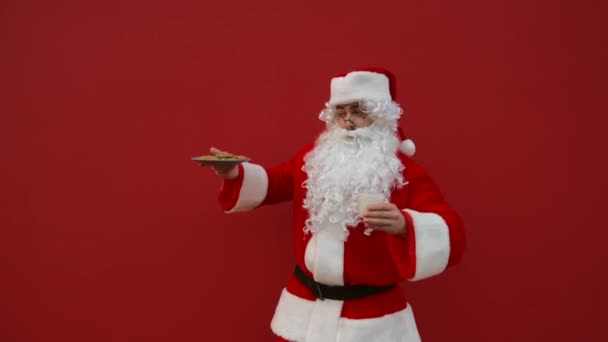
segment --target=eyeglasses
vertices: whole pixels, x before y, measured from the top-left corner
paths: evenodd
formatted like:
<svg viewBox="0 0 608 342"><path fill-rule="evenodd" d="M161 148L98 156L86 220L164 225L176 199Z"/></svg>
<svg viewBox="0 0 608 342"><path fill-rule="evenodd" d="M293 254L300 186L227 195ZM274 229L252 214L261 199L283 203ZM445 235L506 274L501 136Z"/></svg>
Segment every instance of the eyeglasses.
<svg viewBox="0 0 608 342"><path fill-rule="evenodd" d="M364 112L358 107L353 107L351 108L337 108L335 111L335 116L338 118L345 120L348 118L352 118L355 120L361 120L365 119L368 115L368 114Z"/></svg>

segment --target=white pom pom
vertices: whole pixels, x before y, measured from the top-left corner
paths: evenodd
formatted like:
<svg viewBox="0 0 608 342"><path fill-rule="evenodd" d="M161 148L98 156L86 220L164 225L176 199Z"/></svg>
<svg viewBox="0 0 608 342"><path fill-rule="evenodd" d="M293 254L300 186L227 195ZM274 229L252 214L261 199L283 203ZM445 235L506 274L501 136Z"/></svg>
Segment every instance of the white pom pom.
<svg viewBox="0 0 608 342"><path fill-rule="evenodd" d="M404 140L400 143L399 150L405 155L409 157L411 157L415 154L416 150L416 147L414 143L411 139L408 139Z"/></svg>

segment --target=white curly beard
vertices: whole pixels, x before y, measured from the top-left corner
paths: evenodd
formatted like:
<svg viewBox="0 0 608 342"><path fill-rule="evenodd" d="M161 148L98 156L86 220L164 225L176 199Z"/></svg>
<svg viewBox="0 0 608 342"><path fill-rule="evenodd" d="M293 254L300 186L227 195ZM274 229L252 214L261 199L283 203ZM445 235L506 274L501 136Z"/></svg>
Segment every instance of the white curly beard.
<svg viewBox="0 0 608 342"><path fill-rule="evenodd" d="M303 170L307 173L308 178L303 185L307 190L303 206L309 213L309 217L306 221L304 231L315 233L326 223L339 224L344 231L344 239L348 234L348 227L356 227L360 221L358 214L358 194L363 193L375 193L382 194L386 199L390 198L391 191L396 187L402 187L404 183L402 172L404 168L397 155L399 140L395 133L383 126L377 125L350 131L336 127L331 127L321 134L317 140L315 148L305 157Z"/></svg>

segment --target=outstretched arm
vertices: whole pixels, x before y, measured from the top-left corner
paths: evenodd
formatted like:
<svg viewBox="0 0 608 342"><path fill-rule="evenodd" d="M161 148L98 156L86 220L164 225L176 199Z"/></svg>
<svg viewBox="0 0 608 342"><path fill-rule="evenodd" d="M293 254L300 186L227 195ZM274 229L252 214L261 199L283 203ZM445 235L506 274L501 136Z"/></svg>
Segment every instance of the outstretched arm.
<svg viewBox="0 0 608 342"><path fill-rule="evenodd" d="M218 199L221 206L225 212L230 213L245 211L249 211L262 205L273 204L291 200L293 193L293 181L295 158L270 168L266 168L260 165L252 163L244 163L234 166L229 167L223 166L214 167L216 174L224 179ZM211 153L224 153L218 149L212 148Z"/></svg>

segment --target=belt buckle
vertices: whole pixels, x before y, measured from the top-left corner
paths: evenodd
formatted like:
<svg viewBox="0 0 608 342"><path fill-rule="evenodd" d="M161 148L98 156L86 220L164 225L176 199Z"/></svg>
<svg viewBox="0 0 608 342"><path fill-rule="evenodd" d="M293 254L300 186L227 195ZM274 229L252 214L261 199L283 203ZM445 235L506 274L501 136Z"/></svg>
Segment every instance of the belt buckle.
<svg viewBox="0 0 608 342"><path fill-rule="evenodd" d="M323 301L325 299L322 292L320 285L315 280L314 283L314 293L317 298Z"/></svg>

